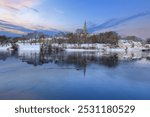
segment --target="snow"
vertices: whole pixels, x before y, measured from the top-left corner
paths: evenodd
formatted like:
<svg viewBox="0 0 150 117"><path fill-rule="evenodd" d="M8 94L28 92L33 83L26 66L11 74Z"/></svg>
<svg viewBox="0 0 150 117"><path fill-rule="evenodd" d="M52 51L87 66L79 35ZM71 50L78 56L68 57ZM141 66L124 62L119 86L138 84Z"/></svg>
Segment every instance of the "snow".
<svg viewBox="0 0 150 117"><path fill-rule="evenodd" d="M63 48L67 50L74 51L103 51L109 48L109 45L107 44L96 44L98 43L94 44L66 44L68 43L63 44L59 44L55 43L56 44L52 44L52 47L59 47Z"/></svg>
<svg viewBox="0 0 150 117"><path fill-rule="evenodd" d="M123 49L130 48L142 48L143 47L141 42L137 42L130 40L119 40L118 45L120 48L125 48Z"/></svg>
<svg viewBox="0 0 150 117"><path fill-rule="evenodd" d="M29 51L27 50L34 51L40 51L40 44L32 44L32 45L28 43L25 44L21 43L17 43L17 44L19 48L19 50L24 51ZM9 44L10 45L0 46L0 51L4 51L11 50L11 45Z"/></svg>
<svg viewBox="0 0 150 117"><path fill-rule="evenodd" d="M104 48L104 46L106 45L102 44L64 44L64 47L66 51L104 51L105 46Z"/></svg>
<svg viewBox="0 0 150 117"><path fill-rule="evenodd" d="M149 49L150 47L149 47L150 45L147 44L145 48L141 43L142 42L137 42L129 40L119 40L118 47L114 48L116 47L112 48L113 47L109 44L101 44L97 43L91 44L71 44L65 43L61 44L55 43L52 44L52 47L57 47L62 48L66 51L78 51L76 52L81 51L98 51L102 52L100 51L115 52L122 52L131 51L135 52L136 51L140 51L144 49ZM18 43L20 42L16 43L18 46L20 51L40 51L41 44L39 43L35 44L34 42L34 44L26 43ZM0 50L6 50L10 49L11 46L9 45L7 46L0 46Z"/></svg>
<svg viewBox="0 0 150 117"><path fill-rule="evenodd" d="M0 46L0 51L6 51L10 49L12 47L9 45L5 46L7 45L3 46Z"/></svg>
<svg viewBox="0 0 150 117"><path fill-rule="evenodd" d="M114 52L125 52L125 49L119 48L108 48L107 51Z"/></svg>
<svg viewBox="0 0 150 117"><path fill-rule="evenodd" d="M83 51L89 52L87 51L91 52L100 51L96 49L65 49L65 51L70 52L85 52Z"/></svg>
<svg viewBox="0 0 150 117"><path fill-rule="evenodd" d="M32 44L32 45L28 43L24 44L20 43L17 45L19 46L19 50L22 51L40 51L40 44Z"/></svg>
<svg viewBox="0 0 150 117"><path fill-rule="evenodd" d="M145 59L142 59L138 61L136 61L136 63L144 66L146 65L150 65L150 61L148 61L148 60L144 58Z"/></svg>

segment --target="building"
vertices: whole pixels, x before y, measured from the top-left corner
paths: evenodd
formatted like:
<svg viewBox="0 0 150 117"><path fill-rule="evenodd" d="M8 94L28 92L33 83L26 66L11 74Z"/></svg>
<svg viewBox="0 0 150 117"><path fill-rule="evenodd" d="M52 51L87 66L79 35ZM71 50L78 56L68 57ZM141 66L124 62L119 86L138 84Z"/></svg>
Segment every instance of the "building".
<svg viewBox="0 0 150 117"><path fill-rule="evenodd" d="M86 20L85 20L83 28L76 29L75 33L79 35L87 35L88 34L87 31L87 27Z"/></svg>
<svg viewBox="0 0 150 117"><path fill-rule="evenodd" d="M87 35L87 26L86 21L85 19L83 30L83 34Z"/></svg>

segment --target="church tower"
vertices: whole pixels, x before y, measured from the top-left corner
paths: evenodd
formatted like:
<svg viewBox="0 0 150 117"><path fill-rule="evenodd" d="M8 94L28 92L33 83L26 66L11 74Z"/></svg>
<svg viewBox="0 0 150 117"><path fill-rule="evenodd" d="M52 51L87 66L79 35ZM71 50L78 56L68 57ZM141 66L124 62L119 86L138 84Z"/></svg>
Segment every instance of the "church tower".
<svg viewBox="0 0 150 117"><path fill-rule="evenodd" d="M87 27L86 20L85 20L83 29L83 33L86 34L87 34Z"/></svg>

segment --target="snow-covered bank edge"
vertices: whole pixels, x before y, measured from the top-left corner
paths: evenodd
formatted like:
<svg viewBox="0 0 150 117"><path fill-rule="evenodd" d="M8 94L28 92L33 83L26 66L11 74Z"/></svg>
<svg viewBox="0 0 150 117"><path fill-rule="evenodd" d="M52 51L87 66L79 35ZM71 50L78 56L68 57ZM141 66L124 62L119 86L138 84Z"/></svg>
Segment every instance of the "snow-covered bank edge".
<svg viewBox="0 0 150 117"><path fill-rule="evenodd" d="M102 50L92 49L64 49L64 51L71 52L86 52L84 51L89 52L97 52Z"/></svg>
<svg viewBox="0 0 150 117"><path fill-rule="evenodd" d="M126 50L121 48L111 48L107 49L109 48L105 49L104 48L100 49L73 49L69 48L71 49L64 49L65 51L70 52L127 52L125 51L130 52L135 52L142 51L142 47L141 49L130 49Z"/></svg>
<svg viewBox="0 0 150 117"><path fill-rule="evenodd" d="M6 51L11 50L11 46L9 45L7 46L0 46L0 51Z"/></svg>
<svg viewBox="0 0 150 117"><path fill-rule="evenodd" d="M18 50L21 51L40 51L41 45L39 44L31 44L33 45L29 44L18 44Z"/></svg>
<svg viewBox="0 0 150 117"><path fill-rule="evenodd" d="M143 49L145 50L150 48L138 47L140 48L135 47L137 48L122 48L120 47L112 48L111 45L107 44L79 44L81 45L77 44L56 44L58 43L50 45L53 47L57 47L61 48L65 51L70 52L85 52L83 51L92 52L105 52L103 51L108 52L123 52L130 51L128 52L133 51L133 52L136 51L142 51ZM25 43L27 44L19 43L17 43L18 47L18 50L21 51L40 51L41 47L41 44L38 43L36 44ZM7 46L0 46L0 51L6 51L11 49L11 46L9 45Z"/></svg>

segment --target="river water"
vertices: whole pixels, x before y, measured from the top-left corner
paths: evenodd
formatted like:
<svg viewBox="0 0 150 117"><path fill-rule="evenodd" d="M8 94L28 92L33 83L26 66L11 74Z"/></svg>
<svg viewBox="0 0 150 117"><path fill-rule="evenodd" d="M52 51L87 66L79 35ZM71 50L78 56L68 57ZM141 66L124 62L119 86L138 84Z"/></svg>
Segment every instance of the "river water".
<svg viewBox="0 0 150 117"><path fill-rule="evenodd" d="M21 51L15 52L5 51L1 51L0 54L0 99L5 99L15 100L17 99L36 100L83 100L141 100L150 99L150 52L127 52L113 53L109 52L105 53L99 52L70 52L48 53L43 53L31 51Z"/></svg>

